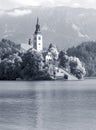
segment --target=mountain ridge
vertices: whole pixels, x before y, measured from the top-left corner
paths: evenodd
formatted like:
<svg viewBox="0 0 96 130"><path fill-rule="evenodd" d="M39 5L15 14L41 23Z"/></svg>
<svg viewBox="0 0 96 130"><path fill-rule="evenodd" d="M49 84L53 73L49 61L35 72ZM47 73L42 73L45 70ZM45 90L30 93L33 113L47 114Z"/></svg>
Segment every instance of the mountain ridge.
<svg viewBox="0 0 96 130"><path fill-rule="evenodd" d="M76 46L82 42L87 41L95 41L96 39L95 35L96 33L95 27L96 27L95 22L96 24L96 17L95 19L96 14L96 10L94 9L73 8L67 7L43 7L33 7L32 6L28 7L17 8L10 10L6 11L0 15L0 20L1 18L0 25L0 39L5 38L12 40L17 43L27 43L29 38L32 38L32 36L35 30L36 21L37 15L40 19L41 30L44 40L44 47L46 47L51 43L56 44L59 49L64 48L66 49L73 46Z"/></svg>

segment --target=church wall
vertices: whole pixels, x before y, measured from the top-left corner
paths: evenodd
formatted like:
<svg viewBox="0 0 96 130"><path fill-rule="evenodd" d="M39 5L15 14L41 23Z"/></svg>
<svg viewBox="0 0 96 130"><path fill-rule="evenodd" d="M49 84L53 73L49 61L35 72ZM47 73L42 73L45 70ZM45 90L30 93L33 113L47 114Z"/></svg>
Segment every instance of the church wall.
<svg viewBox="0 0 96 130"><path fill-rule="evenodd" d="M42 35L37 35L37 51L42 51L43 49L43 42Z"/></svg>

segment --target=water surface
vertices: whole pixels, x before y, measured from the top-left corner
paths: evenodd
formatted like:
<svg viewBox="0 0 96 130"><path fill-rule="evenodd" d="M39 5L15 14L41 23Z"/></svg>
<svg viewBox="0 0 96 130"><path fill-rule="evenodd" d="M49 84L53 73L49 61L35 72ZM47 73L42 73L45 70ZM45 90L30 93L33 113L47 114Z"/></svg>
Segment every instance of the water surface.
<svg viewBox="0 0 96 130"><path fill-rule="evenodd" d="M55 81L27 82L23 82L19 81L13 82L7 81L5 82L1 81L0 84L0 130L95 130L96 128L96 79L86 79L88 80L80 81Z"/></svg>

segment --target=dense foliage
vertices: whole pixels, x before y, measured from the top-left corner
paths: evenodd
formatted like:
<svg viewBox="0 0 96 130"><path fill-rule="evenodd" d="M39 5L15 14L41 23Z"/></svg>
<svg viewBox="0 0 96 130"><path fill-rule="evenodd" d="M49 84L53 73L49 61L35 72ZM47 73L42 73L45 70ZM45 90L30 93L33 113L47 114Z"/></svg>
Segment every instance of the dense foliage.
<svg viewBox="0 0 96 130"><path fill-rule="evenodd" d="M68 56L66 52L64 51L60 51L59 56L59 66L62 66L64 68L69 72L74 75L79 79L83 78L85 76L86 72L84 67L81 61L76 57Z"/></svg>
<svg viewBox="0 0 96 130"><path fill-rule="evenodd" d="M76 47L73 47L67 50L68 55L71 56L76 56L84 63L86 71L86 76L96 76L96 42L85 42L80 45Z"/></svg>
<svg viewBox="0 0 96 130"><path fill-rule="evenodd" d="M42 79L45 80L43 79L48 79L49 77L49 76L46 69L44 69L44 65L45 67L44 63L44 59L42 54L37 52L36 50L32 49L29 50L25 53L24 54L22 57L21 72L22 78L28 80L35 80L40 79L38 80Z"/></svg>
<svg viewBox="0 0 96 130"><path fill-rule="evenodd" d="M15 43L9 40L4 39L3 38L1 42L0 40L0 58L2 59L7 58L11 55L16 54L14 53L20 52L20 46L15 44Z"/></svg>
<svg viewBox="0 0 96 130"><path fill-rule="evenodd" d="M38 53L36 50L32 49L29 50L25 52L23 52L20 46L21 45L17 45L13 42L9 40L3 39L0 43L0 80L15 80L17 79L28 80L49 79L50 77L50 76L46 68L45 69L44 58L42 54L43 53Z"/></svg>
<svg viewBox="0 0 96 130"><path fill-rule="evenodd" d="M50 79L55 70L54 66L55 67L61 67L67 70L78 78L78 79L83 77L82 76L86 73L84 73L84 69L79 59L75 57L70 57L63 51L61 51L59 52L55 45L51 44L49 46L48 50L42 51L44 52L39 52L32 48L27 51L22 51L22 47L21 49L20 45L17 45L13 42L9 40L3 39L0 43L0 80L14 80L18 79L27 80L43 80Z"/></svg>

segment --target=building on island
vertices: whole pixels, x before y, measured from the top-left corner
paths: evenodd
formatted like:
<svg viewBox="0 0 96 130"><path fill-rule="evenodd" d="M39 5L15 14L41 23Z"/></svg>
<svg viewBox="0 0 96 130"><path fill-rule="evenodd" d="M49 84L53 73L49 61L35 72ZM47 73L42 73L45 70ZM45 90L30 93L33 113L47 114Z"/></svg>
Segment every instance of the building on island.
<svg viewBox="0 0 96 130"><path fill-rule="evenodd" d="M35 32L33 36L33 48L37 50L39 52L43 50L43 38L40 30L39 19L37 17L37 21L36 28Z"/></svg>
<svg viewBox="0 0 96 130"><path fill-rule="evenodd" d="M23 52L29 51L28 50L33 48L33 46L25 43L22 43L20 46L20 47L22 51Z"/></svg>
<svg viewBox="0 0 96 130"><path fill-rule="evenodd" d="M53 59L51 52L48 52L45 57L45 62L48 63L54 60Z"/></svg>
<svg viewBox="0 0 96 130"><path fill-rule="evenodd" d="M77 78L65 69L60 67L61 66L58 66L59 51L58 50L55 45L51 44L50 44L49 48L46 52L44 58L44 62L45 60L46 65L48 68L48 72L52 78L57 79L62 79L73 80L77 80ZM43 48L43 37L40 29L39 18L37 18L36 28L34 33L33 35L33 39L29 39L28 44L21 44L22 51L25 52L31 49L38 52L44 53ZM57 61L57 65L56 63Z"/></svg>
<svg viewBox="0 0 96 130"><path fill-rule="evenodd" d="M30 49L33 49L33 47L36 51L41 52L43 49L43 39L40 28L39 22L39 18L37 18L36 28L34 34L33 35L33 39L29 38L31 39L29 39L27 45L26 43L22 43L21 46L22 51L25 52Z"/></svg>

